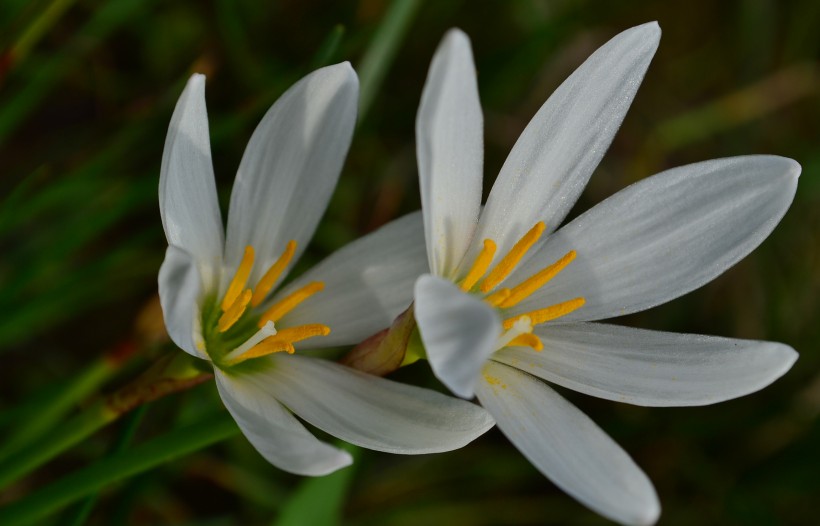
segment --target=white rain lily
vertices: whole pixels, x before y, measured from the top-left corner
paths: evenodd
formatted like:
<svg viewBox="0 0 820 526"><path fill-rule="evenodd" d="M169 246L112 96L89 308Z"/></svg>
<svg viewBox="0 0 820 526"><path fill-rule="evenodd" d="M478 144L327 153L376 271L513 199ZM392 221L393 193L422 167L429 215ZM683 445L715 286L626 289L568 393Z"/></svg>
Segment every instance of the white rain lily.
<svg viewBox="0 0 820 526"><path fill-rule="evenodd" d="M224 237L212 167L203 75L193 75L180 97L171 120L162 161L159 195L162 220L169 246L159 276L159 290L166 325L174 342L191 355L212 362L220 396L250 442L272 464L296 474L323 475L350 464L350 454L318 440L291 413L343 440L374 450L408 454L446 451L461 447L490 428L494 422L481 407L434 392L374 377L326 360L292 354L298 349L353 344L387 325L411 299L414 279L426 270L420 213L402 218L342 249L286 287L275 290L312 235L332 193L349 146L356 117L359 82L348 62L317 70L294 85L269 110L253 134L239 166L231 198L227 233Z"/></svg>
<svg viewBox="0 0 820 526"><path fill-rule="evenodd" d="M554 92L527 126L508 157L482 210L482 118L469 39L457 29L447 33L432 62L417 118L417 149L428 259L432 274L420 277L415 286L415 315L428 358L437 377L457 395L471 399L475 394L513 444L548 478L587 507L622 524L653 524L661 508L651 482L627 454L584 414L556 393L544 381L603 398L645 406L687 406L713 403L755 392L785 373L797 358L790 347L776 343L646 331L590 322L640 311L676 298L712 280L755 248L772 231L792 201L801 167L794 160L772 156L753 156L714 160L673 169L631 185L558 230L613 138L658 46L661 31L655 22L624 31L599 49Z"/></svg>

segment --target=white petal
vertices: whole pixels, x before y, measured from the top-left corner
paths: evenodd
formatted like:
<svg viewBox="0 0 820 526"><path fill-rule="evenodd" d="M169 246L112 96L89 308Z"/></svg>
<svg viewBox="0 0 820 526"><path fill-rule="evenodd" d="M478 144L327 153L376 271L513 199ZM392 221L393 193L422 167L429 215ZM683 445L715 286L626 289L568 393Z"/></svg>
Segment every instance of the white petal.
<svg viewBox="0 0 820 526"><path fill-rule="evenodd" d="M555 233L508 280L516 283L559 258L569 250L577 250L577 257L562 273L514 309L513 313L523 312L580 296L587 300L583 307L557 321L562 322L604 319L643 310L678 297L709 282L748 254L768 236L788 209L795 193L800 167L794 160L772 156L749 156L714 160L672 169L632 185L599 204Z"/></svg>
<svg viewBox="0 0 820 526"><path fill-rule="evenodd" d="M623 524L647 525L654 524L660 513L660 506L654 488L645 474L623 450L588 417L541 381L510 367L490 362L485 369L485 379L477 387L477 397L496 420L499 428L536 468L559 487L580 502L603 516Z"/></svg>
<svg viewBox="0 0 820 526"><path fill-rule="evenodd" d="M215 369L216 383L223 402L248 440L267 461L279 468L298 475L319 476L329 474L352 463L352 457L346 452L320 441L314 436L265 389L265 385L259 381L260 375L256 374L231 376Z"/></svg>
<svg viewBox="0 0 820 526"><path fill-rule="evenodd" d="M247 244L254 246L256 258L249 283L255 283L284 250L288 241L295 240L298 245L294 263L305 248L325 210L336 183L349 147L356 118L358 94L358 78L348 62L320 69L304 77L279 98L266 114L254 132L244 153L232 191L228 223L225 259L229 269L237 268Z"/></svg>
<svg viewBox="0 0 820 526"><path fill-rule="evenodd" d="M595 52L551 95L528 125L510 153L493 187L483 212L470 255L464 262L472 262L484 238L495 239L498 247L496 258L503 257L518 239L538 221L547 222L547 234L558 227L576 201L616 133L633 99L659 43L661 29L653 22L623 31Z"/></svg>
<svg viewBox="0 0 820 526"><path fill-rule="evenodd" d="M166 249L166 254L158 275L158 286L161 306L167 332L176 345L193 356L207 359L201 334L201 329L199 317L200 313L198 302L202 288L200 273L192 256L181 248L171 245Z"/></svg>
<svg viewBox="0 0 820 526"><path fill-rule="evenodd" d="M790 347L778 343L651 331L602 324L582 323L538 327L535 331L544 344L544 351L538 352L523 348L506 348L495 354L493 360L505 363L543 379L592 396L644 406L690 406L711 404L742 396L764 388L789 370L799 355Z"/></svg>
<svg viewBox="0 0 820 526"><path fill-rule="evenodd" d="M481 368L495 349L501 332L501 322L496 310L477 298L465 293L449 282L434 276L426 275L419 278L415 287L415 316L428 359L435 375L454 393L468 399L473 397L475 386L481 376Z"/></svg>
<svg viewBox="0 0 820 526"><path fill-rule="evenodd" d="M421 196L430 266L435 275L451 277L469 245L479 214L482 195L483 147L483 121L472 54L468 37L456 28L447 33L433 58L423 92L416 122L417 155Z"/></svg>
<svg viewBox="0 0 820 526"><path fill-rule="evenodd" d="M285 316L276 325L284 327L313 323L323 323L332 329L327 337L306 339L304 348L317 348L355 344L389 326L395 318L412 303L414 281L428 270L421 213L415 212L396 220L338 250L275 294L272 304L313 281L322 281L325 285L324 290L310 297Z"/></svg>
<svg viewBox="0 0 820 526"><path fill-rule="evenodd" d="M305 357L297 355L274 355L269 359L274 366L266 375L266 389L301 418L321 429L348 442L373 450L402 454L417 454L449 451L462 447L482 434L494 424L488 413L476 405L437 392L372 376L327 360Z"/></svg>
<svg viewBox="0 0 820 526"><path fill-rule="evenodd" d="M209 131L204 89L205 79L204 75L194 74L189 80L176 105L167 133L160 172L159 197L161 217L168 243L180 247L192 255L202 265L203 279L207 287L211 286L214 270L218 267L222 257L224 232L216 192L210 149Z"/></svg>

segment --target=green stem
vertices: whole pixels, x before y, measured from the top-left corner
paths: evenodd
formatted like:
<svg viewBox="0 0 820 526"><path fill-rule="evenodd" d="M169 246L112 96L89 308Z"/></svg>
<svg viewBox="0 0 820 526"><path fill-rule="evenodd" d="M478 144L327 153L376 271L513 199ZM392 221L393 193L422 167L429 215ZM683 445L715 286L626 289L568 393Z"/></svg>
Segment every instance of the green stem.
<svg viewBox="0 0 820 526"><path fill-rule="evenodd" d="M108 408L104 401L98 401L54 432L48 434L8 459L0 467L0 489L4 488L10 483L51 459L61 452L73 446L119 416L117 413Z"/></svg>
<svg viewBox="0 0 820 526"><path fill-rule="evenodd" d="M73 4L75 0L52 0L26 29L13 45L11 50L12 56L15 61L19 61L27 56L29 51L41 38L60 18L67 9Z"/></svg>
<svg viewBox="0 0 820 526"><path fill-rule="evenodd" d="M16 453L0 465L0 489L38 467L68 449L106 425L139 406L178 391L188 389L213 376L208 373L204 373L196 368L198 360L182 352L177 352L158 361L137 379L114 393L94 403L60 427Z"/></svg>
<svg viewBox="0 0 820 526"><path fill-rule="evenodd" d="M130 444L140 424L147 409L147 406L143 405L130 414L108 456L110 457L126 450ZM82 526L86 522L92 511L98 499L99 494L95 492L88 495L69 515L64 523L73 526Z"/></svg>
<svg viewBox="0 0 820 526"><path fill-rule="evenodd" d="M176 430L126 451L105 459L69 475L22 499L0 510L0 524L11 526L30 524L89 494L99 491L107 485L119 480L144 472L165 463L236 435L240 431L229 414L223 412L204 421Z"/></svg>
<svg viewBox="0 0 820 526"><path fill-rule="evenodd" d="M390 66L393 62L399 46L406 34L423 0L394 0L374 36L371 44L363 57L359 70L360 86L359 121L367 114L377 92L380 88Z"/></svg>
<svg viewBox="0 0 820 526"><path fill-rule="evenodd" d="M37 407L27 414L25 419L21 419L21 424L11 430L5 443L0 448L0 462L17 450L37 439L47 430L54 426L56 422L60 420L79 402L93 392L118 369L118 363L105 357L99 359L83 372L73 377L65 387L54 393L46 399Z"/></svg>

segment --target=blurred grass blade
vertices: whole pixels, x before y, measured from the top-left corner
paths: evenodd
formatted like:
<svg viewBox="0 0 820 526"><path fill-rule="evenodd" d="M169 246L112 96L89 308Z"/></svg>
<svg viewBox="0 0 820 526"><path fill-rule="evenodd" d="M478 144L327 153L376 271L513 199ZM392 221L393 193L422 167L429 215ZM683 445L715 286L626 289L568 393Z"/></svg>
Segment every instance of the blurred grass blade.
<svg viewBox="0 0 820 526"><path fill-rule="evenodd" d="M342 511L348 491L354 477L356 464L355 460L359 457L359 449L352 445L344 444L342 446L354 456L354 464L327 476L314 478L305 478L291 495L273 526L336 526L342 523Z"/></svg>
<svg viewBox="0 0 820 526"><path fill-rule="evenodd" d="M48 93L53 88L58 85L57 79L74 66L78 60L93 48L89 43L101 44L109 34L124 24L134 19L134 15L138 10L145 9L151 4L153 0L120 0L103 4L88 23L80 30L71 43L34 68L27 83L19 88L0 108L0 145L6 139Z"/></svg>
<svg viewBox="0 0 820 526"><path fill-rule="evenodd" d="M394 0L390 5L389 10L378 28L371 44L362 59L361 65L358 69L360 81L359 121L361 122L369 110L377 91L381 88L385 76L394 60L400 44L403 40L423 0Z"/></svg>
<svg viewBox="0 0 820 526"><path fill-rule="evenodd" d="M47 6L36 16L32 22L22 33L12 46L9 52L7 59L6 65L8 69L2 73L7 73L8 70L13 69L14 65L25 59L31 49L41 38L61 17L65 12L76 0L51 0Z"/></svg>
<svg viewBox="0 0 820 526"><path fill-rule="evenodd" d="M133 412L129 414L119 435L110 453L109 457L123 452L128 448L147 410L148 406L141 406ZM98 493L92 493L83 500L68 516L65 521L60 521L60 524L66 524L72 526L82 526L87 520L93 510L98 498Z"/></svg>
<svg viewBox="0 0 820 526"><path fill-rule="evenodd" d="M99 491L107 485L143 472L231 437L239 434L239 429L226 411L198 423L181 428L89 466L71 474L20 500L0 510L0 524L11 526L31 524L86 496Z"/></svg>
<svg viewBox="0 0 820 526"><path fill-rule="evenodd" d="M345 27L338 23L325 38L313 58L310 69L314 70L332 63L345 32Z"/></svg>
<svg viewBox="0 0 820 526"><path fill-rule="evenodd" d="M39 406L34 408L20 420L20 425L14 427L7 433L5 442L0 447L0 462L26 444L38 438L46 431L50 429L76 405L94 391L114 373L119 367L120 363L105 355L96 361L84 371L75 375L63 389L54 393Z"/></svg>
<svg viewBox="0 0 820 526"><path fill-rule="evenodd" d="M107 408L101 400L67 422L57 430L28 445L25 449L12 455L9 459L0 464L0 489L4 488L17 479L35 469L63 451L73 446L119 416Z"/></svg>
<svg viewBox="0 0 820 526"><path fill-rule="evenodd" d="M816 94L820 85L820 77L816 65L803 63L791 66L740 90L708 103L662 123L658 128L652 140L658 141L665 152L670 152L700 141L706 140L717 134L765 116L799 100Z"/></svg>

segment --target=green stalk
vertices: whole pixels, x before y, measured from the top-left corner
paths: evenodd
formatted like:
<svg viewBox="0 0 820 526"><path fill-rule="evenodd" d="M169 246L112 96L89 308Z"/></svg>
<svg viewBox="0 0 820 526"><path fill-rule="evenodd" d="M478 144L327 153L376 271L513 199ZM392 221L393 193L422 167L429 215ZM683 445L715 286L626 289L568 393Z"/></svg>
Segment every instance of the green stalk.
<svg viewBox="0 0 820 526"><path fill-rule="evenodd" d="M104 401L98 401L90 407L53 432L46 435L26 448L7 459L0 466L0 489L4 489L7 485L51 459L61 452L67 450L105 425L116 419L119 415L107 407Z"/></svg>
<svg viewBox="0 0 820 526"><path fill-rule="evenodd" d="M338 23L325 38L315 54L311 63L310 70L314 70L332 63L345 32L345 27Z"/></svg>
<svg viewBox="0 0 820 526"><path fill-rule="evenodd" d="M108 457L121 453L128 448L138 428L147 409L147 406L143 405L129 415ZM99 493L95 492L88 495L77 507L73 512L69 514L66 521L59 521L72 526L82 526L86 522L92 511L98 499Z"/></svg>
<svg viewBox="0 0 820 526"><path fill-rule="evenodd" d="M367 114L378 90L381 88L385 76L395 58L399 45L403 40L423 0L394 0L391 4L373 39L362 60L359 70L360 86L359 121Z"/></svg>
<svg viewBox="0 0 820 526"><path fill-rule="evenodd" d="M71 474L20 500L0 510L0 524L7 526L15 526L33 523L77 500L100 490L107 485L117 481L146 471L165 463L236 435L240 431L229 414L223 412L204 421L176 430L126 451L105 459Z"/></svg>
<svg viewBox="0 0 820 526"><path fill-rule="evenodd" d="M25 58L30 50L41 38L61 17L66 10L73 4L75 0L52 0L33 21L16 41L11 49L11 55L13 62L17 62Z"/></svg>
<svg viewBox="0 0 820 526"><path fill-rule="evenodd" d="M210 373L205 373L197 368L198 360L182 352L177 352L158 361L137 379L111 395L97 401L64 424L16 453L0 465L0 489L37 468L113 421L137 407L172 393L190 388L212 377Z"/></svg>
<svg viewBox="0 0 820 526"><path fill-rule="evenodd" d="M107 357L103 357L94 362L89 368L73 377L64 388L52 394L23 418L19 426L11 428L7 440L0 448L0 461L4 460L12 453L39 437L67 414L78 403L94 391L118 369L118 363L111 360Z"/></svg>

